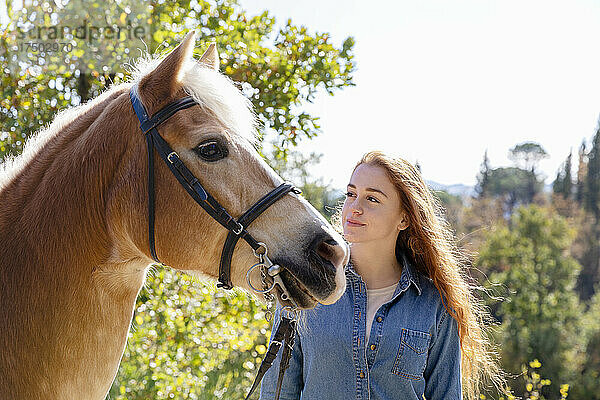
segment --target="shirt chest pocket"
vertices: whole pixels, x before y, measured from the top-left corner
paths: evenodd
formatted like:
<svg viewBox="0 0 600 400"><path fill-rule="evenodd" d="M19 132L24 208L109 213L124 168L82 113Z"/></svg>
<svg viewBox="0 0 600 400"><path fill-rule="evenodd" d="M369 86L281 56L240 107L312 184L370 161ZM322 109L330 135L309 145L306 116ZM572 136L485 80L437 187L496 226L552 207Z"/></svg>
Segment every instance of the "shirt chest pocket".
<svg viewBox="0 0 600 400"><path fill-rule="evenodd" d="M399 348L393 365L392 372L405 378L417 380L422 379L427 360L428 349L431 335L427 333L408 329L402 329Z"/></svg>

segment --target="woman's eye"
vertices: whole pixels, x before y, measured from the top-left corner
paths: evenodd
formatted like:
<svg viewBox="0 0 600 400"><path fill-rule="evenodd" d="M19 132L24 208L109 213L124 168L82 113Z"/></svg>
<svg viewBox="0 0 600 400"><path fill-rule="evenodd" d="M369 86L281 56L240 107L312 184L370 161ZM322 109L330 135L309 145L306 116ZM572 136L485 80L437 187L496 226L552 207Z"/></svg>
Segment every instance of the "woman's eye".
<svg viewBox="0 0 600 400"><path fill-rule="evenodd" d="M223 146L215 140L211 140L203 143L197 146L194 150L200 157L206 161L217 161L226 157L228 153L227 148Z"/></svg>
<svg viewBox="0 0 600 400"><path fill-rule="evenodd" d="M379 203L379 200L374 197L370 196L369 197L368 195L367 200L371 202Z"/></svg>
<svg viewBox="0 0 600 400"><path fill-rule="evenodd" d="M346 192L345 195L347 197L352 197L355 195L351 192Z"/></svg>

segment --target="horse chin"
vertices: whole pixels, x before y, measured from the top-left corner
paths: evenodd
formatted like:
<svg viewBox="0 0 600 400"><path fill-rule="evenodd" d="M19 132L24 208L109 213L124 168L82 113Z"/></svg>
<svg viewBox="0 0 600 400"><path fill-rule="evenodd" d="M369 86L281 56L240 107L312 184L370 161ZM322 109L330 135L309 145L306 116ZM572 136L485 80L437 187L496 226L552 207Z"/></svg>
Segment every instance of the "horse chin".
<svg viewBox="0 0 600 400"><path fill-rule="evenodd" d="M305 285L292 274L289 271L285 270L280 274L281 278L284 283L289 294L295 302L298 309L311 309L320 303ZM277 297L282 306L294 307L294 304L288 300L282 300L282 291L277 285L275 288Z"/></svg>

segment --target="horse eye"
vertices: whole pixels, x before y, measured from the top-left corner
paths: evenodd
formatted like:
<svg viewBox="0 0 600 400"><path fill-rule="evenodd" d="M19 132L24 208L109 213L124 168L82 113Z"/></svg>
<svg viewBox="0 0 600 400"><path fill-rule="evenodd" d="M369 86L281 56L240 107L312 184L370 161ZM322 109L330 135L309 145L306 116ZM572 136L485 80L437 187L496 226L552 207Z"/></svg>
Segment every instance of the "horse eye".
<svg viewBox="0 0 600 400"><path fill-rule="evenodd" d="M223 146L215 140L211 140L200 144L194 150L200 157L206 161L217 161L226 157L228 154L227 148Z"/></svg>

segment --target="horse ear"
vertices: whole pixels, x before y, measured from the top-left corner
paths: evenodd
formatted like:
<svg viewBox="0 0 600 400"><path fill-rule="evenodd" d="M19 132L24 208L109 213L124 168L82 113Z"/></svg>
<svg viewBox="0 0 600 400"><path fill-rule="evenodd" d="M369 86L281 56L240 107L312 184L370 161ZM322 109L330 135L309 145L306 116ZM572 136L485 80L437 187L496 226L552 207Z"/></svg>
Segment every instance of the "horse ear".
<svg viewBox="0 0 600 400"><path fill-rule="evenodd" d="M163 59L157 67L140 81L139 86L140 92L144 94L145 100L149 102L159 101L162 99L167 99L175 95L181 88L184 69L187 60L192 57L195 43L195 31L191 31L185 37L181 43L170 53Z"/></svg>
<svg viewBox="0 0 600 400"><path fill-rule="evenodd" d="M220 63L218 52L215 43L211 43L208 48L201 57L199 62L213 68L218 71L219 69L219 61Z"/></svg>

